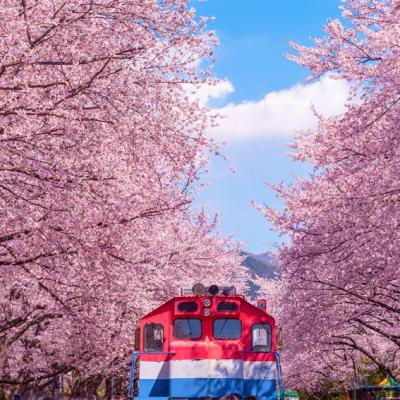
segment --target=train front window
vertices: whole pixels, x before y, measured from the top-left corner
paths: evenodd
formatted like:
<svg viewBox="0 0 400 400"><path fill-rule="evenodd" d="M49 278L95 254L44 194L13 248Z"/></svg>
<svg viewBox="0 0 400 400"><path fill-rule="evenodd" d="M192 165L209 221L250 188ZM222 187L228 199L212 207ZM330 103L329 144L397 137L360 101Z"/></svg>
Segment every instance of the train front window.
<svg viewBox="0 0 400 400"><path fill-rule="evenodd" d="M178 311L183 312L195 312L198 310L198 306L196 302L180 302L178 305Z"/></svg>
<svg viewBox="0 0 400 400"><path fill-rule="evenodd" d="M215 319L213 325L213 334L214 338L219 339L237 339L241 337L241 331L242 327L240 319Z"/></svg>
<svg viewBox="0 0 400 400"><path fill-rule="evenodd" d="M163 352L164 332L163 325L158 323L151 323L145 325L144 330L144 352Z"/></svg>
<svg viewBox="0 0 400 400"><path fill-rule="evenodd" d="M252 328L252 350L256 352L271 352L271 326L268 324L255 324Z"/></svg>
<svg viewBox="0 0 400 400"><path fill-rule="evenodd" d="M218 311L223 312L233 312L237 311L237 304L233 302L219 302L217 308Z"/></svg>
<svg viewBox="0 0 400 400"><path fill-rule="evenodd" d="M178 339L198 339L202 336L201 327L201 323L200 319L186 318L175 319L173 326L173 336Z"/></svg>

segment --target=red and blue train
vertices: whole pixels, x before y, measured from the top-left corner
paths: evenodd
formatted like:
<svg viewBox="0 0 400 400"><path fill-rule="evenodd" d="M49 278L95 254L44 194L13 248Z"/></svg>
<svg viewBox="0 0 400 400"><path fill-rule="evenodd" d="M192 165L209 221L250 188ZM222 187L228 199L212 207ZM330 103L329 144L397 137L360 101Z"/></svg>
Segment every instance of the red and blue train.
<svg viewBox="0 0 400 400"><path fill-rule="evenodd" d="M141 319L135 337L135 351L132 358L128 397L146 400L219 398L231 396L250 399L270 400L283 399L283 382L279 354L277 350L277 327L274 319L267 311L267 303L265 299L259 299L255 305L248 302L242 295L238 295L233 287L218 288L215 284L207 288L197 283L190 291L184 289L181 296L173 298L151 312Z"/></svg>

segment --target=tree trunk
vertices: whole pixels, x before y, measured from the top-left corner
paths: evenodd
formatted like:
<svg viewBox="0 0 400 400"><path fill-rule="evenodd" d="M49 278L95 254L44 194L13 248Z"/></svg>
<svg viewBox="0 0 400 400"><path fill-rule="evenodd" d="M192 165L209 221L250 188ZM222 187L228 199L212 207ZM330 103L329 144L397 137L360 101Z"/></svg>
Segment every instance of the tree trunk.
<svg viewBox="0 0 400 400"><path fill-rule="evenodd" d="M54 377L54 398L55 400L59 400L63 397L64 391L64 379L63 374L59 374Z"/></svg>
<svg viewBox="0 0 400 400"><path fill-rule="evenodd" d="M75 384L72 390L71 396L74 397L83 396L96 395L96 393L97 389L101 382L102 382L103 378L101 375L96 375L86 379L79 379Z"/></svg>
<svg viewBox="0 0 400 400"><path fill-rule="evenodd" d="M114 380L111 376L111 378L107 378L105 384L106 382L106 400L114 400Z"/></svg>

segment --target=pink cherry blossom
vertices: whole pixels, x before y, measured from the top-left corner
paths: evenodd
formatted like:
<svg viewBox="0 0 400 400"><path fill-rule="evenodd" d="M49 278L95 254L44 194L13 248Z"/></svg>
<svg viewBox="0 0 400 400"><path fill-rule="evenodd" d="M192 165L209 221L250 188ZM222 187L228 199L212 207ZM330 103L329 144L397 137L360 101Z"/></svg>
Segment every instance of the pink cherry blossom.
<svg viewBox="0 0 400 400"><path fill-rule="evenodd" d="M323 39L315 39L313 47L291 44L298 54L289 57L312 71L310 79L316 79L327 73L350 82L354 90L344 115L328 118L320 117L317 130L302 133L292 145L294 158L311 164L314 168L313 173L289 186L281 185L274 187L286 204L282 212L267 208L261 209L278 230L288 235L288 242L280 247L278 254L282 266L283 282L277 293L280 319L285 331L284 363L289 381L294 385L315 389L322 382L333 379L341 385L348 385L352 376L366 374L368 369L379 370L393 377L400 378L400 276L398 262L400 258L399 226L400 216L400 161L400 10L396 1L346 0L343 7L343 21L333 20L325 27L326 35Z"/></svg>
<svg viewBox="0 0 400 400"><path fill-rule="evenodd" d="M133 343L134 326L139 317L177 292L182 284L235 281L239 286L244 278L236 243L215 233L216 222L208 220L204 212L191 212L190 207L199 172L203 171L207 153L218 150L205 136L205 129L216 121L201 105L188 99L185 86L207 84L207 70L201 79L195 66L211 57L217 38L205 31L206 19L197 19L185 0L110 0L85 1L79 0L0 0L0 232L0 384L16 385L49 382L55 374L75 370L83 380L99 376L125 376Z"/></svg>

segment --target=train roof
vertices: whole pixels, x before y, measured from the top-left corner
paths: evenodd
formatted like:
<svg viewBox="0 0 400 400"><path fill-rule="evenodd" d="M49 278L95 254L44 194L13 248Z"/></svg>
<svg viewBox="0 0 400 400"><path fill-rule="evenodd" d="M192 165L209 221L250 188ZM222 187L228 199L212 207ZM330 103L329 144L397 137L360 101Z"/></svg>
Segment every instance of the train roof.
<svg viewBox="0 0 400 400"><path fill-rule="evenodd" d="M210 299L211 302L224 303L237 303L240 307L240 312L237 313L257 314L262 315L274 320L274 318L267 312L266 305L266 299L261 299L257 300L257 305L253 304L246 299L244 295L239 294L223 295L211 295L207 294L203 295L195 295L184 295L173 297L150 312L141 318L141 320L154 316L162 312L164 312L170 309L176 309L176 304L186 302L195 302L201 306L203 305L205 299ZM242 309L244 305L246 309ZM200 316L200 313L196 314Z"/></svg>

